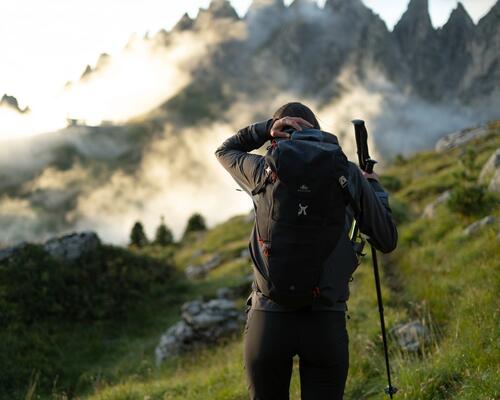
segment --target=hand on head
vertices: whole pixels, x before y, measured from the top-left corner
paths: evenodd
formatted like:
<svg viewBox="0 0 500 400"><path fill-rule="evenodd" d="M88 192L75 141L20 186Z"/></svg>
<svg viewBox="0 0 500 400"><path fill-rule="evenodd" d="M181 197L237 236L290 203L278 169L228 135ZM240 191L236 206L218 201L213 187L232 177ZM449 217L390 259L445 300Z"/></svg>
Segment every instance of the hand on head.
<svg viewBox="0 0 500 400"><path fill-rule="evenodd" d="M296 130L302 130L302 127L311 128L314 126L307 121L299 117L284 117L276 120L273 124L271 128L270 133L271 137L276 138L290 138L290 134L284 130L291 127Z"/></svg>

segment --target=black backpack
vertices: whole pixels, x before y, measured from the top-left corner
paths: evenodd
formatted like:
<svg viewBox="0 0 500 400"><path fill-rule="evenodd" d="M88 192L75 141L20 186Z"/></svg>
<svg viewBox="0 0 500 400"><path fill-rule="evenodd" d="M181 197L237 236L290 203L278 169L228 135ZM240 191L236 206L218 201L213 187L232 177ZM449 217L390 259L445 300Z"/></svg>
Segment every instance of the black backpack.
<svg viewBox="0 0 500 400"><path fill-rule="evenodd" d="M265 173L260 182L251 194L258 196L256 212L256 229L267 270L266 279L267 287L259 288L264 294L279 304L295 307L310 305L320 296L319 282L326 259L333 251L344 229L346 220L346 204L352 199L347 188L348 166L347 158L333 135L314 129L293 132L290 139L282 139L273 141L265 158Z"/></svg>

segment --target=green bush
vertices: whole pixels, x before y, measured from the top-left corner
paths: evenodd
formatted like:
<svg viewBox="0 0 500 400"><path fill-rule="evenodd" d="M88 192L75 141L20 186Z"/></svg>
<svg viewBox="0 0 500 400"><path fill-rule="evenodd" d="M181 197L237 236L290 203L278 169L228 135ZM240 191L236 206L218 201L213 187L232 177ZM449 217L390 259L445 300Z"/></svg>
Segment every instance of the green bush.
<svg viewBox="0 0 500 400"><path fill-rule="evenodd" d="M27 245L14 256L0 264L0 325L28 324L51 317L62 318L66 320L92 320L120 315L132 304L152 290L154 284L164 282L170 274L170 268L148 257L134 255L123 249L110 246L103 246L94 252L89 253L70 263L63 263L53 258L38 245Z"/></svg>
<svg viewBox="0 0 500 400"><path fill-rule="evenodd" d="M479 184L477 180L479 167L476 162L476 153L472 147L467 147L460 158L461 169L454 175L456 184L451 193L450 197L447 203L451 211L466 215L470 215L481 214L487 211L491 205L491 200L487 192L486 186Z"/></svg>

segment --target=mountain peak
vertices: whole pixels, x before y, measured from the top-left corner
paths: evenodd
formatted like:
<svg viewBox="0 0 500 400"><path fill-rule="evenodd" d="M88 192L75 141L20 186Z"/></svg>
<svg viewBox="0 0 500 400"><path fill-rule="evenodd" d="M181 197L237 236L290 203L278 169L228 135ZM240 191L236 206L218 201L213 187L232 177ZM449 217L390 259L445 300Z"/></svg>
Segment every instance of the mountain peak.
<svg viewBox="0 0 500 400"><path fill-rule="evenodd" d="M406 11L403 14L401 18L395 26L394 28L394 32L400 43L403 47L407 47L411 43L413 43L427 40L428 36L435 31L434 30L430 17L428 5L428 0L411 0Z"/></svg>
<svg viewBox="0 0 500 400"><path fill-rule="evenodd" d="M21 109L19 105L18 101L16 97L5 94L1 97L0 103L0 107L4 106L12 109L22 114L30 111L29 107L24 108L26 109Z"/></svg>
<svg viewBox="0 0 500 400"><path fill-rule="evenodd" d="M443 28L453 25L454 26L459 25L457 26L468 28L474 26L474 22L461 2L458 2L457 6L451 13L449 18L447 22Z"/></svg>
<svg viewBox="0 0 500 400"><path fill-rule="evenodd" d="M187 12L183 14L183 15L175 25L173 29L175 31L183 31L191 29L193 25L194 20L189 16Z"/></svg>
<svg viewBox="0 0 500 400"><path fill-rule="evenodd" d="M425 25L432 27L431 19L430 18L428 0L411 0L408 5L407 9L402 16L400 20L396 26L402 23L409 23Z"/></svg>
<svg viewBox="0 0 500 400"><path fill-rule="evenodd" d="M235 10L232 6L228 0L212 0L209 5L208 9L206 11L214 17L217 18L224 18L239 19L239 17Z"/></svg>
<svg viewBox="0 0 500 400"><path fill-rule="evenodd" d="M249 7L249 11L252 10L270 7L275 7L284 9L285 7L283 1L284 0L253 0L250 5Z"/></svg>
<svg viewBox="0 0 500 400"><path fill-rule="evenodd" d="M327 0L324 7L325 9L329 9L337 13L341 13L347 10L360 9L367 9L367 7L363 4L361 0Z"/></svg>

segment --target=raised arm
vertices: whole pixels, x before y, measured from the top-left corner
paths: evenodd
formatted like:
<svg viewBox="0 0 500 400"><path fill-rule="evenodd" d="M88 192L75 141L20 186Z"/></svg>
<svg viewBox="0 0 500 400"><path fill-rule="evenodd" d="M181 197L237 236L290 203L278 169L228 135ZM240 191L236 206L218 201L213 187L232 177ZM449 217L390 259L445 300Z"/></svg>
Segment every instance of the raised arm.
<svg viewBox="0 0 500 400"><path fill-rule="evenodd" d="M215 156L221 164L231 175L244 191L250 194L251 190L254 188L263 168L263 157L255 154L249 154L250 151L260 148L263 144L271 138L270 131L272 120L270 120L254 124L240 130L234 135L225 140L221 146L215 152Z"/></svg>
<svg viewBox="0 0 500 400"><path fill-rule="evenodd" d="M395 222L394 222L388 200L388 195L387 193L373 175L367 179L362 174L361 170L354 164L350 162L350 175L355 194L355 198L360 206L361 213L358 217L358 221L361 232L365 234L369 237L369 242L373 244L377 249L384 253L392 252L397 247L398 234Z"/></svg>
<svg viewBox="0 0 500 400"><path fill-rule="evenodd" d="M262 173L263 165L263 156L248 153L251 151L260 148L265 142L273 138L288 138L290 135L284 131L288 127L292 127L297 130L301 130L303 126L309 127L313 125L299 117L286 117L276 120L270 119L266 121L254 124L240 130L237 134L230 137L216 150L215 155L224 168L228 171L235 180L249 195L255 187Z"/></svg>

